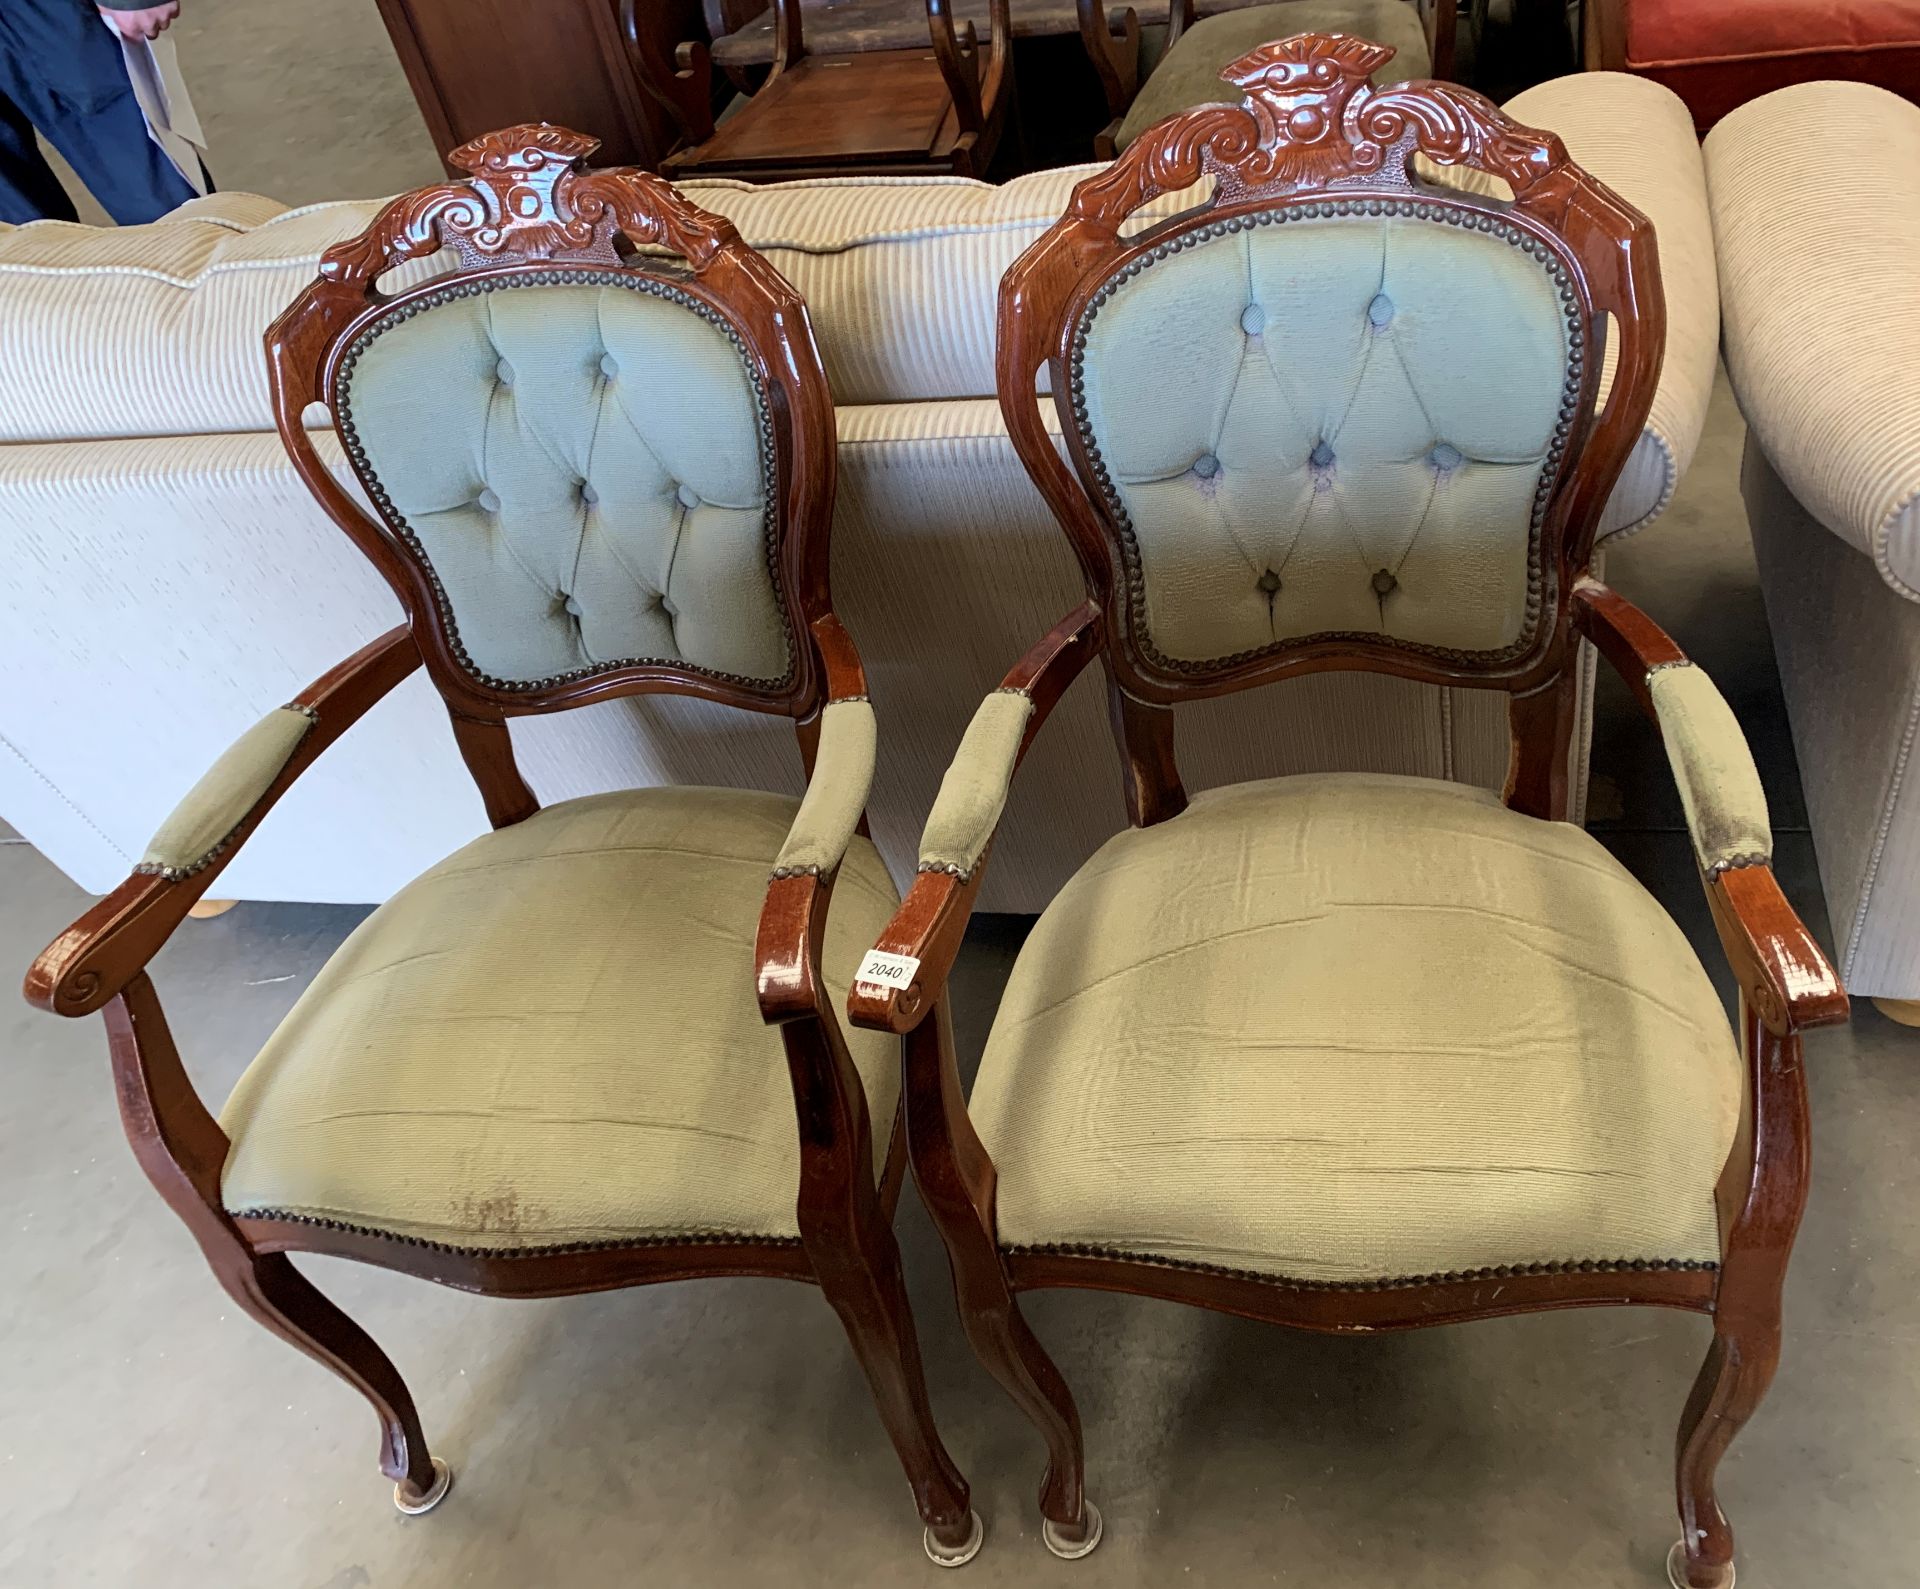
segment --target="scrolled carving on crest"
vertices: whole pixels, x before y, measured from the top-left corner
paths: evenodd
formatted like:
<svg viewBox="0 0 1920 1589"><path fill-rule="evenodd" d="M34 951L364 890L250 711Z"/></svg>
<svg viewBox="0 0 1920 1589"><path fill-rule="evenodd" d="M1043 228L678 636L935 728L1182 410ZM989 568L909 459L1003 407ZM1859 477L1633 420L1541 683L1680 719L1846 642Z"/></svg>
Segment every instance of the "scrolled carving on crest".
<svg viewBox="0 0 1920 1589"><path fill-rule="evenodd" d="M1108 171L1080 186L1070 207L1075 217L1105 231L1116 227L1126 214L1160 194L1182 190L1211 173L1217 180L1216 202L1344 187L1411 187L1405 160L1417 151L1442 164L1475 166L1503 178L1519 200L1545 211L1566 200L1557 176L1569 160L1558 137L1521 127L1478 93L1445 82L1416 82L1375 90L1370 77L1396 53L1392 47L1349 35L1308 33L1262 45L1229 65L1221 78L1244 92L1241 105L1209 105L1169 119L1141 136Z"/></svg>
<svg viewBox="0 0 1920 1589"><path fill-rule="evenodd" d="M401 196L384 208L364 234L329 249L320 261L322 278L360 288L394 266L451 247L461 268L528 263L620 264L619 237L641 247L661 245L703 270L737 234L730 224L689 204L667 181L634 169L589 170L585 162L600 145L595 137L541 122L504 129L463 144L448 159L472 176Z"/></svg>

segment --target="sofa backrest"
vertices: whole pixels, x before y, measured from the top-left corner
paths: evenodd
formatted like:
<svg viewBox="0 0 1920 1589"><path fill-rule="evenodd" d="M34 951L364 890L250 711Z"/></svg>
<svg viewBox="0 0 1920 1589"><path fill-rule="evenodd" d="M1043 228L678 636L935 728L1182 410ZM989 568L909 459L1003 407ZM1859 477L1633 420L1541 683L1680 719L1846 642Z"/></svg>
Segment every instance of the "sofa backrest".
<svg viewBox="0 0 1920 1589"><path fill-rule="evenodd" d="M260 337L267 325L312 281L324 249L365 229L380 202L348 201L289 210L258 196L230 193L192 201L158 224L112 231L49 221L0 233L0 430L0 443L110 437L230 433L272 429ZM686 184L688 197L735 222L809 301L835 398L842 406L993 396L997 283L1007 267L1060 214L1074 186L1092 167L1071 167L1036 174L997 188L966 179L847 179L763 187L720 181ZM398 275L407 286L432 272L424 263Z"/></svg>

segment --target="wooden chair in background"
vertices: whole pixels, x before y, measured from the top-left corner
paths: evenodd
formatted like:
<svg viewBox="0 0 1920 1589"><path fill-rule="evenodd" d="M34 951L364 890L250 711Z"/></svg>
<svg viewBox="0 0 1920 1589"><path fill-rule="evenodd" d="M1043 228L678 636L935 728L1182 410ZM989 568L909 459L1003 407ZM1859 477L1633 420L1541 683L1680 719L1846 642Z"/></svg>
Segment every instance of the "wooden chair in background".
<svg viewBox="0 0 1920 1589"><path fill-rule="evenodd" d="M122 1119L138 1160L242 1310L365 1395L380 1421L380 1460L406 1513L436 1506L451 1481L391 1360L289 1262L289 1252L349 1258L490 1296L545 1297L708 1275L760 1275L816 1283L842 1320L910 1482L934 1559L957 1564L979 1547L980 1523L932 1422L891 1223L903 1172L898 1041L842 1034L831 1005L899 896L861 825L877 752L861 663L830 602L827 549L837 479L833 406L803 301L726 223L637 170L586 170L595 139L542 123L491 134L454 152L471 178L402 195L322 259L318 280L268 331L270 381L279 433L308 489L393 587L408 617L238 740L166 822L134 876L61 935L28 973L29 1000L63 1016L105 1011ZM304 768L424 663L495 829L410 883L366 920L321 970L214 1116L192 1089L145 967ZM517 769L508 721L651 692L679 695L793 719L809 781L804 801L748 790L644 788L541 805ZM301 417L326 404L373 515L336 480ZM389 297L382 275L445 249L457 268Z"/></svg>
<svg viewBox="0 0 1920 1589"><path fill-rule="evenodd" d="M705 41L686 41L669 60L652 29L640 25L639 0L622 0L622 29L636 76L647 91L668 106L683 131L683 143L661 162L661 172L676 179L722 176L766 182L824 176L866 174L983 176L998 144L1011 100L1009 0L992 0L989 42L983 47L971 22L956 27L951 0L925 0L926 42L909 47L814 54L807 49L800 0L774 0L775 48L764 84L716 120L713 113L712 56Z"/></svg>
<svg viewBox="0 0 1920 1589"><path fill-rule="evenodd" d="M1164 47L1136 94L1095 142L1103 159L1127 148L1149 125L1207 102L1233 103L1239 96L1222 78L1225 70L1258 45L1301 33L1346 34L1390 47L1380 86L1403 80L1454 77L1458 0L1211 0L1202 7L1193 0L1170 0ZM1106 31L1097 16L1088 22L1088 38ZM1098 12L1104 0L1081 0L1081 4Z"/></svg>
<svg viewBox="0 0 1920 1589"><path fill-rule="evenodd" d="M1780 1351L1782 1282L1809 1183L1802 1031L1847 1015L1840 983L1774 881L1765 797L1732 711L1668 637L1589 570L1595 526L1650 407L1665 337L1652 226L1570 160L1558 137L1518 126L1481 96L1442 82L1371 88L1386 49L1352 37L1302 36L1257 48L1227 72L1248 99L1168 120L1076 190L1067 213L1006 275L1000 300L999 395L1015 447L1079 556L1089 596L1017 665L970 725L926 825L917 880L853 985L854 1023L906 1035L909 1159L949 1252L968 1339L1046 1440L1045 1539L1057 1555L1085 1555L1098 1541L1074 1399L1015 1303L1021 1290L1066 1285L1160 1297L1317 1331L1375 1331L1586 1305L1658 1305L1707 1315L1714 1339L1680 1422L1676 1476L1684 1532L1668 1563L1678 1589L1731 1585L1734 1537L1714 1495L1717 1464L1770 1385ZM1303 775L1186 794L1174 756L1174 705L1339 668L1505 695L1513 752L1504 799L1447 781L1362 774ZM1039 918L1009 977L969 1100L952 1049L946 986L1016 767L1072 679L1097 660L1104 671L1132 825L1097 852ZM1737 1034L1689 941L1649 893L1566 813L1582 639L1593 642L1659 727L1684 800L1696 864L1739 995ZM1414 155L1506 183L1511 202L1427 184L1408 171ZM1141 205L1212 177L1209 202L1135 233L1122 228ZM1065 458L1035 396L1043 368L1060 405ZM1618 359L1600 410L1602 325Z"/></svg>

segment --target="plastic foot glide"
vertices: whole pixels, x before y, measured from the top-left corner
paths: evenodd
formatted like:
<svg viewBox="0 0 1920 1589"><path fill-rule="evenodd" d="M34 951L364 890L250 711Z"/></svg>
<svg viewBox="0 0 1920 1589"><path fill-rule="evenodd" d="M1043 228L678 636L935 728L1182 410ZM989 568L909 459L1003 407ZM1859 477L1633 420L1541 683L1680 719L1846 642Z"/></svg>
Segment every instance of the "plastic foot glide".
<svg viewBox="0 0 1920 1589"><path fill-rule="evenodd" d="M434 1477L433 1483L424 1494L414 1495L405 1482L395 1484L394 1502L398 1510L407 1515L420 1515L432 1510L449 1493L453 1480L453 1471L443 1459L431 1458Z"/></svg>
<svg viewBox="0 0 1920 1589"><path fill-rule="evenodd" d="M1043 1539L1048 1550L1057 1557L1066 1560L1076 1560L1090 1555L1100 1542L1103 1534L1103 1517L1095 1504L1088 1500L1083 1502L1085 1524L1083 1537L1076 1541L1066 1537L1060 1525L1048 1518L1043 1524Z"/></svg>
<svg viewBox="0 0 1920 1589"><path fill-rule="evenodd" d="M944 1568L958 1568L972 1561L981 1549L985 1533L984 1525L977 1511L969 1510L970 1533L961 1545L953 1547L942 1544L929 1526L923 1531L923 1546L928 1557L937 1566Z"/></svg>
<svg viewBox="0 0 1920 1589"><path fill-rule="evenodd" d="M1667 1572L1672 1589L1693 1589L1687 1575L1687 1560L1684 1541L1674 1543L1667 1560ZM1736 1578L1736 1569L1729 1563L1713 1589L1734 1589Z"/></svg>

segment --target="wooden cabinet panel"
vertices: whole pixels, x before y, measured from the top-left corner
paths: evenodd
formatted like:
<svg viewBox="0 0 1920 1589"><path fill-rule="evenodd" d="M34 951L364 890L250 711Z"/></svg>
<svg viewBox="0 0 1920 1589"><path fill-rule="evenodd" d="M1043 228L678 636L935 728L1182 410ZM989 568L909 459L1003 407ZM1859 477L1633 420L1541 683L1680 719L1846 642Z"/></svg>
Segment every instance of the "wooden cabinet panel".
<svg viewBox="0 0 1920 1589"><path fill-rule="evenodd" d="M615 0L376 0L429 129L442 156L471 137L521 122L546 120L592 134L603 142L595 163L655 165L671 145L676 130L663 109L642 90L629 69L619 34ZM655 0L641 9L669 45L706 34L699 0Z"/></svg>

